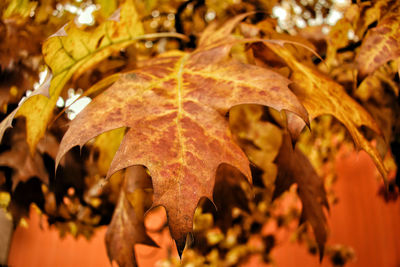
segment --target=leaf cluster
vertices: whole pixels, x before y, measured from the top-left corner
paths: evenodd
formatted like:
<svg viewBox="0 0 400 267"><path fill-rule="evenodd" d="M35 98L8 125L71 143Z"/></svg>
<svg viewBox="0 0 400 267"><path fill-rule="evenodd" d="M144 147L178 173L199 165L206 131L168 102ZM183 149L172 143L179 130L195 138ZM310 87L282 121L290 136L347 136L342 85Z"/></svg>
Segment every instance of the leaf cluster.
<svg viewBox="0 0 400 267"><path fill-rule="evenodd" d="M2 205L13 215L15 224L28 214L30 204L34 203L63 234L83 235L89 238L98 225L110 224L105 239L109 258L122 266L136 266L134 245L138 243L157 246L145 230L144 219L147 211L158 206L165 207L168 219L168 227L181 255L186 246L182 262L167 258L170 264L178 265L190 263L196 266L236 266L259 254L264 262L273 262L270 253L278 241L276 234L281 228L293 230L293 222L301 224L294 234L296 240L306 243L311 253L330 256L333 261L343 264L354 256L347 246L325 246L328 236L326 213L336 200L331 187L335 180L333 164L336 153L342 145L354 143L356 148L365 150L372 158L389 191L383 191L386 199L396 199L400 180L394 173L399 160L400 129L399 117L399 5L394 1L369 1L349 5L336 25L297 27L293 20L327 17L334 4L327 0L322 7L318 3L290 6L291 23L285 24L273 17L273 8L278 4L285 6L285 1L161 1L95 1L96 6L90 1L24 1L11 0L1 3L0 37L5 41L0 44L0 110L3 120L0 124L0 180ZM77 102L84 98L93 100L70 122L71 107L59 102L67 97L72 88L82 91ZM96 7L91 24L80 24L79 14L92 7ZM37 79L38 73L44 70L48 73L41 83ZM293 197L293 204L286 205L284 200ZM330 29L328 35L322 31L323 27Z"/></svg>

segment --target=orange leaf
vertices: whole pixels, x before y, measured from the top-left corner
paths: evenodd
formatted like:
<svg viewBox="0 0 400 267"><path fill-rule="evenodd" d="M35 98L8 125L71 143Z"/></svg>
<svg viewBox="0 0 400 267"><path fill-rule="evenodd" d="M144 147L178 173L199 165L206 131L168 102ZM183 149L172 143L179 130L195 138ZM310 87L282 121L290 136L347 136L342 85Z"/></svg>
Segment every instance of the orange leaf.
<svg viewBox="0 0 400 267"><path fill-rule="evenodd" d="M329 209L325 191L323 181L318 175L305 155L298 149L293 150L289 135L286 134L283 139L282 145L275 161L278 166L278 175L276 181L276 188L274 194L275 198L290 188L293 183L297 183L298 187L298 193L302 203L302 212L301 219L302 221L307 220L311 225L319 248L320 258L321 260L324 253L324 248L327 238L327 229L326 218L323 211L323 206Z"/></svg>
<svg viewBox="0 0 400 267"><path fill-rule="evenodd" d="M145 193L144 189L151 188L151 181L143 167L138 166L126 169L124 181L120 193L117 205L114 212L112 219L107 231L106 236L107 251L110 261L114 260L121 266L137 266L134 251L134 245L139 243L153 246L157 246L155 242L146 234L144 222L144 214L149 196Z"/></svg>

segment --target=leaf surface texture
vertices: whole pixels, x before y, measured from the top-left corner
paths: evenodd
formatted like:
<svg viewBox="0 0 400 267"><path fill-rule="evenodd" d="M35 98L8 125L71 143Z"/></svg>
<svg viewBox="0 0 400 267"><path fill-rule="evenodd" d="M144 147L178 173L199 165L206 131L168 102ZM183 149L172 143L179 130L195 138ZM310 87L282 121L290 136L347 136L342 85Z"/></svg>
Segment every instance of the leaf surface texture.
<svg viewBox="0 0 400 267"><path fill-rule="evenodd" d="M132 165L143 165L148 168L153 181L154 193L153 207L161 205L166 208L171 234L178 243L184 242L186 233L192 230L194 211L201 197L208 197L211 201L217 168L222 162L237 167L250 181L251 177L248 159L231 137L228 121L225 117L231 107L246 103L266 105L278 110L287 110L300 116L307 122L307 113L295 96L288 88L289 80L270 70L252 65L242 63L229 57L229 53L234 43L225 29L216 31L217 36L208 37L215 43L201 42L199 48L191 53L176 51L168 52L146 62L140 69L121 75L120 79L102 94L97 97L72 122L62 141L57 161L73 146L82 145L103 132L122 127L129 128L111 164L108 175ZM232 22L228 21L224 26L232 28ZM223 43L224 38L230 41Z"/></svg>

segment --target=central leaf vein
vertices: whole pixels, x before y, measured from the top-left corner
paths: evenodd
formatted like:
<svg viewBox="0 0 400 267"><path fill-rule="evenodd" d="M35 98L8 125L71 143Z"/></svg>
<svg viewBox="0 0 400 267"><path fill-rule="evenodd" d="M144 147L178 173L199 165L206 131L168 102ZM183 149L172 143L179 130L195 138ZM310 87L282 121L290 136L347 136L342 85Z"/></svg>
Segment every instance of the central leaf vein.
<svg viewBox="0 0 400 267"><path fill-rule="evenodd" d="M177 79L177 91L176 93L177 97L176 102L177 100L177 116L176 120L178 140L179 144L179 162L180 164L179 171L178 175L179 179L180 182L183 174L183 167L185 163L186 165L185 152L184 154L185 149L185 145L183 139L182 128L181 124L182 112L183 112L182 107L182 101L183 81L183 77L182 75L184 66L186 61L189 55L185 55L180 61L178 66ZM181 190L181 184L182 183L178 182L178 186L179 194L180 196Z"/></svg>

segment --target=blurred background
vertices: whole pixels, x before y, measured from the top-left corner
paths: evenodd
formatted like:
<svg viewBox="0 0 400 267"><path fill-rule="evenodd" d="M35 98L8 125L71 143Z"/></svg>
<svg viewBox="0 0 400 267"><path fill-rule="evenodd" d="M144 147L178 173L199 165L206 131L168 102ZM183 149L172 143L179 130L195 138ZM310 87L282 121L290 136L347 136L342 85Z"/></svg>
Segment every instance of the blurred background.
<svg viewBox="0 0 400 267"><path fill-rule="evenodd" d="M372 161L365 152L357 153L343 149L338 155L335 164L338 175L338 179L334 187L339 202L332 207L328 215L329 233L328 244L344 244L350 247L351 259L346 265L355 267L378 266L396 267L400 265L400 198L393 199L386 203L382 193L382 182ZM75 266L98 267L111 265L107 257L104 239L106 230L105 226L97 230L94 235L89 241L82 237L75 239L69 235L64 238L60 238L58 230L54 227L49 227L44 215L39 215L32 207L26 227L18 226L13 235L9 258L9 265L14 267L33 266L57 266L64 267ZM334 262L341 266L341 256L331 259L325 257L320 265L318 258L308 252L306 247L290 239L291 231L279 230L277 246L272 251L273 263L268 265L262 262L257 258L251 258L244 266L334 266ZM170 256L178 258L175 245L166 228L160 233L149 233L162 248L154 248L143 245L136 245L136 253L139 266L171 266L164 260ZM160 227L164 223L165 213L161 208L146 216L146 224L150 230ZM297 225L292 225L294 231Z"/></svg>

